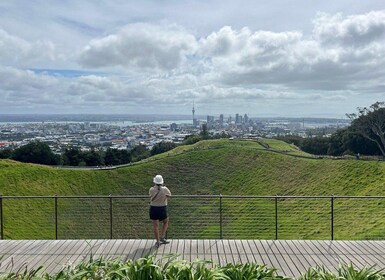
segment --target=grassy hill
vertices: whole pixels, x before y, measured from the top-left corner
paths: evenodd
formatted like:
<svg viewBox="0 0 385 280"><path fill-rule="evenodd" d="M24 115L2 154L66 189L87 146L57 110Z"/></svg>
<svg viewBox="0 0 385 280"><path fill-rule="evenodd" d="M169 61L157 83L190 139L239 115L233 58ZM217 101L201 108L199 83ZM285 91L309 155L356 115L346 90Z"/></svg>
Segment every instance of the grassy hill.
<svg viewBox="0 0 385 280"><path fill-rule="evenodd" d="M16 195L24 196L35 195L107 195L112 194L147 195L154 174L162 174L173 195L198 194L246 195L295 195L302 196L325 195L385 195L385 163L370 161L315 159L293 146L280 141L263 139L258 141L214 140L199 142L193 145L179 147L168 152L131 165L110 170L73 170L19 163L7 160L0 161L0 191L3 196ZM237 200L225 198L223 204L224 238L275 238L274 200L260 199ZM309 200L288 199L279 202L279 238L309 238L326 239L330 237L330 201L317 199ZM109 232L109 199L58 199L59 238L104 238ZM54 199L4 199L4 234L6 238L54 238ZM382 238L385 231L385 216L382 212L383 204L381 200L335 200L335 238ZM173 221L170 231L170 236L181 238L188 233L190 237L202 237L218 238L219 202L217 198L204 200L176 198L170 204L170 214ZM151 237L151 230L147 215L148 199L113 199L114 214L113 225L115 238L140 237Z"/></svg>

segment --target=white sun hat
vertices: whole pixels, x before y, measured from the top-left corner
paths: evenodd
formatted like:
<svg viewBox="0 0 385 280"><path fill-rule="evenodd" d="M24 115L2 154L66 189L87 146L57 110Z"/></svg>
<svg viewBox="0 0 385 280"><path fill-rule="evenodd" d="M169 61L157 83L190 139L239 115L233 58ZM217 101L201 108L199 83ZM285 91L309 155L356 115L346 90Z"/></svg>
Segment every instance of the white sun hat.
<svg viewBox="0 0 385 280"><path fill-rule="evenodd" d="M163 184L164 182L162 175L156 175L153 180L154 183L157 184Z"/></svg>

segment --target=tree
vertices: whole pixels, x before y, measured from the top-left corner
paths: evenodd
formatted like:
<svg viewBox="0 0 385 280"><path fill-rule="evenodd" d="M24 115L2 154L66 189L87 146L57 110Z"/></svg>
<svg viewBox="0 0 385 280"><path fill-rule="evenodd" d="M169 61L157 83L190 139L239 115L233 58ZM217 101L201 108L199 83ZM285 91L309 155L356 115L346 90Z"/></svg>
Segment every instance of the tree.
<svg viewBox="0 0 385 280"><path fill-rule="evenodd" d="M203 139L208 139L209 137L208 131L207 124L202 124L201 129L200 135L201 135Z"/></svg>
<svg viewBox="0 0 385 280"><path fill-rule="evenodd" d="M56 165L60 162L60 157L52 152L49 146L45 143L38 141L34 141L18 148L13 151L11 158L17 161L25 162L42 164L49 165Z"/></svg>
<svg viewBox="0 0 385 280"><path fill-rule="evenodd" d="M368 108L357 108L358 113L346 114L352 120L351 126L352 130L356 133L361 135L365 138L375 143L379 149L382 155L385 156L385 102L376 102Z"/></svg>
<svg viewBox="0 0 385 280"><path fill-rule="evenodd" d="M139 161L143 159L147 158L150 156L150 152L149 151L145 145L137 145L139 146L135 146L130 152L131 158L133 162Z"/></svg>
<svg viewBox="0 0 385 280"><path fill-rule="evenodd" d="M200 135L189 135L185 137L182 143L184 145L190 145L198 142L202 140L202 136Z"/></svg>
<svg viewBox="0 0 385 280"><path fill-rule="evenodd" d="M155 144L152 148L150 152L151 156L162 153L166 152L175 148L176 146L176 144L172 142L168 142L162 141L162 142Z"/></svg>
<svg viewBox="0 0 385 280"><path fill-rule="evenodd" d="M327 154L329 145L329 140L326 138L318 137L315 137L311 138L306 138L302 143L301 149L306 152L317 155L323 155Z"/></svg>
<svg viewBox="0 0 385 280"><path fill-rule="evenodd" d="M118 155L118 151L119 150L115 149L108 148L106 152L104 157L104 161L106 165L116 165L120 164L119 158Z"/></svg>
<svg viewBox="0 0 385 280"><path fill-rule="evenodd" d="M104 157L104 161L106 165L114 165L125 164L131 162L131 157L130 153L126 150L121 150L108 148L106 152Z"/></svg>
<svg viewBox="0 0 385 280"><path fill-rule="evenodd" d="M70 148L65 150L64 154L63 155L63 159L64 165L75 166L79 166L82 161L84 162L83 154L82 153L79 148L73 147Z"/></svg>
<svg viewBox="0 0 385 280"><path fill-rule="evenodd" d="M93 149L92 150L84 153L83 157L85 162L87 166L98 166L103 164L103 161L101 156L100 153L99 153Z"/></svg>
<svg viewBox="0 0 385 280"><path fill-rule="evenodd" d="M0 150L0 159L6 159L11 158L12 154L12 149L7 148L7 149Z"/></svg>

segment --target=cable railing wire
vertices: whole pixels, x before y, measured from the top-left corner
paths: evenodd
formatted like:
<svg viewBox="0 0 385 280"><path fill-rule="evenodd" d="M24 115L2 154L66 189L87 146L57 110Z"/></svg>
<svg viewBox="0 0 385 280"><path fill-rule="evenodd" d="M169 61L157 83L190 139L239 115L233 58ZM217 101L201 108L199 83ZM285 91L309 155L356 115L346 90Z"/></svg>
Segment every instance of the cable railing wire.
<svg viewBox="0 0 385 280"><path fill-rule="evenodd" d="M385 196L305 196L201 195L174 195L169 204L170 225L167 233L168 238L181 239L329 239L385 239ZM147 195L95 195L67 196L56 195L52 196L0 196L0 239L144 239L153 238L151 223L148 217L149 199Z"/></svg>

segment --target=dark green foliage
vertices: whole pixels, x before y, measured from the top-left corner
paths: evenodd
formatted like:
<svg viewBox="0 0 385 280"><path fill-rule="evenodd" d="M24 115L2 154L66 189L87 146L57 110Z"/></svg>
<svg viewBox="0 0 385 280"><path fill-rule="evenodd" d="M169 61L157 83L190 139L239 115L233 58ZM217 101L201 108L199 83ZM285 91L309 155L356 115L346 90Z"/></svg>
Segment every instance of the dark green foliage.
<svg viewBox="0 0 385 280"><path fill-rule="evenodd" d="M145 145L139 145L135 147L130 151L131 159L134 162L139 161L143 159L147 158L150 156L150 152Z"/></svg>
<svg viewBox="0 0 385 280"><path fill-rule="evenodd" d="M321 137L315 137L313 138L305 138L302 143L301 148L305 152L317 155L323 155L327 154L329 145L329 139Z"/></svg>
<svg viewBox="0 0 385 280"><path fill-rule="evenodd" d="M92 149L91 151L84 152L82 156L84 161L87 166L98 166L103 164L103 160L100 153Z"/></svg>
<svg viewBox="0 0 385 280"><path fill-rule="evenodd" d="M208 139L209 137L208 131L207 124L202 124L201 129L200 135L201 135L203 139Z"/></svg>
<svg viewBox="0 0 385 280"><path fill-rule="evenodd" d="M131 154L126 150L110 149L109 147L106 152L104 158L104 163L107 165L116 165L125 164L131 162Z"/></svg>
<svg viewBox="0 0 385 280"><path fill-rule="evenodd" d="M63 163L64 165L75 166L79 166L82 161L84 161L83 155L79 148L73 147L70 148L65 150L64 154L63 155Z"/></svg>
<svg viewBox="0 0 385 280"><path fill-rule="evenodd" d="M352 121L350 129L353 132L362 136L368 140L376 144L379 150L384 157L385 155L385 102L376 102L368 108L357 108L359 113L347 114L347 115Z"/></svg>
<svg viewBox="0 0 385 280"><path fill-rule="evenodd" d="M11 158L12 154L12 149L7 148L7 149L0 150L0 159L7 159Z"/></svg>
<svg viewBox="0 0 385 280"><path fill-rule="evenodd" d="M163 142L158 143L155 145L153 147L150 152L151 156L162 153L166 152L175 148L176 146L176 144L172 142L167 142L161 141Z"/></svg>
<svg viewBox="0 0 385 280"><path fill-rule="evenodd" d="M59 156L55 155L47 144L37 141L35 141L20 147L14 150L11 157L12 159L23 162L43 164L50 165L54 165L58 164L60 160Z"/></svg>
<svg viewBox="0 0 385 280"><path fill-rule="evenodd" d="M200 141L203 139L201 135L188 135L190 136L186 136L182 144L183 145L191 145Z"/></svg>

